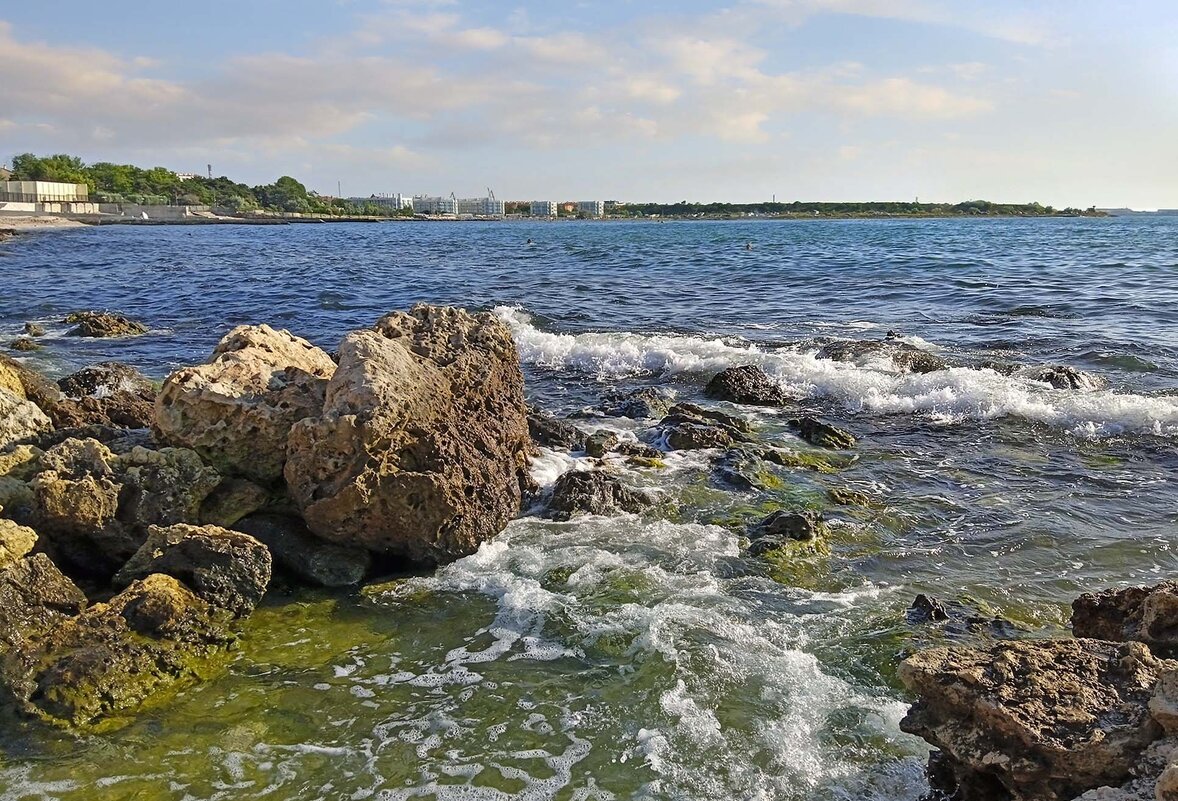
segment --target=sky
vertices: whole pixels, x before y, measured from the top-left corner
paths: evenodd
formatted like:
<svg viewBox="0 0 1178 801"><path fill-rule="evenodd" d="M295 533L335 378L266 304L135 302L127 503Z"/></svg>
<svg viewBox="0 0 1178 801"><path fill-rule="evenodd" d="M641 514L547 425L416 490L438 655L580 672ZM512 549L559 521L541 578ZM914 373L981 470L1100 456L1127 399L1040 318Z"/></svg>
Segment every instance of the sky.
<svg viewBox="0 0 1178 801"><path fill-rule="evenodd" d="M451 194L482 197L489 186L500 199L663 201L882 200L1040 202L1057 206L1178 208L1178 2L962 0L613 0L609 2L462 2L454 0L208 0L197 3L50 0L22 3L0 2L0 162L19 152L79 154L86 162L111 161L227 176L254 186L290 174L322 194Z"/></svg>

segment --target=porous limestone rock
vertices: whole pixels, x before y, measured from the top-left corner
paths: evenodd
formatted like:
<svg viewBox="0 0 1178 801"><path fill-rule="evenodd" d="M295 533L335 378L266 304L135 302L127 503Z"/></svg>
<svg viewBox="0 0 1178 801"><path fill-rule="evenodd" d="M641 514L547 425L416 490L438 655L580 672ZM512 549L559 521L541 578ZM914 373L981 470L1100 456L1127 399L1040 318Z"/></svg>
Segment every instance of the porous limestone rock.
<svg viewBox="0 0 1178 801"><path fill-rule="evenodd" d="M1162 726L1149 714L1148 703L1160 676L1178 665L1155 657L1144 644L1077 639L1004 641L985 648L936 648L913 655L900 664L899 678L918 699L901 723L902 730L920 736L942 752L929 775L943 784L934 788L968 801L1010 798L1016 801L1064 801L1096 787L1116 786L1127 780L1147 749L1162 733Z"/></svg>
<svg viewBox="0 0 1178 801"><path fill-rule="evenodd" d="M526 460L531 447L518 355L509 327L492 313L471 314L463 309L418 305L410 313L395 312L378 321L373 330L354 331L345 337L339 349L339 365L329 384L322 415L299 421L291 430L285 472L288 487L310 529L321 538L423 563L447 562L473 552L481 542L499 533L518 512L525 490L531 486Z"/></svg>
<svg viewBox="0 0 1178 801"><path fill-rule="evenodd" d="M0 450L12 444L31 439L51 429L53 423L38 406L4 389L0 389Z"/></svg>
<svg viewBox="0 0 1178 801"><path fill-rule="evenodd" d="M0 518L0 569L5 568L25 557L35 546L37 539L37 533L32 529L5 518Z"/></svg>
<svg viewBox="0 0 1178 801"><path fill-rule="evenodd" d="M1137 640L1149 644L1152 650L1167 656L1178 655L1178 581L1167 581L1150 587L1131 587L1083 594L1073 602L1072 625L1075 636L1117 641Z"/></svg>
<svg viewBox="0 0 1178 801"><path fill-rule="evenodd" d="M164 442L193 449L223 473L243 476L268 485L282 478L290 429L297 421L321 414L328 381L337 367L327 353L287 331L261 325L236 327L219 342L207 364L183 368L168 376L155 401L156 430Z"/></svg>

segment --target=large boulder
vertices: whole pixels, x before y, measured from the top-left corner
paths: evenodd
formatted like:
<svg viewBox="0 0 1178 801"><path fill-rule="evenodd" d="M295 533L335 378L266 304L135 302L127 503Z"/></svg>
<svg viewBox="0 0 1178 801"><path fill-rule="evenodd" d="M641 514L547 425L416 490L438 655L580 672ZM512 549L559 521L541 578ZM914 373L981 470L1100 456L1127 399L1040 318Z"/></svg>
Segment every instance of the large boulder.
<svg viewBox="0 0 1178 801"><path fill-rule="evenodd" d="M1117 641L1140 641L1149 644L1153 651L1166 655L1178 655L1178 581L1168 581L1152 586L1108 590L1098 593L1085 593L1073 602L1072 624L1074 636Z"/></svg>
<svg viewBox="0 0 1178 801"><path fill-rule="evenodd" d="M900 665L899 678L918 699L901 723L902 730L920 736L942 752L930 764L934 788L963 801L1010 799L1017 801L1064 801L1088 790L1125 781L1153 741L1161 736L1163 729L1147 708L1160 675L1178 664L1157 659L1142 643L1121 644L1085 639L999 642L985 649L937 648L912 655Z"/></svg>
<svg viewBox="0 0 1178 801"><path fill-rule="evenodd" d="M241 520L234 525L235 529L249 534L267 546L273 556L275 562L299 580L316 585L328 587L340 587L356 585L363 581L372 566L372 555L366 550L327 542L314 536L300 519L292 517L270 514L257 514Z"/></svg>
<svg viewBox="0 0 1178 801"><path fill-rule="evenodd" d="M640 512L652 505L652 501L645 493L622 484L617 475L601 470L567 472L560 476L555 484L544 515L555 520L568 520L580 514L601 515L611 515Z"/></svg>
<svg viewBox="0 0 1178 801"><path fill-rule="evenodd" d="M103 338L137 336L145 333L149 330L144 324L120 314L94 311L80 311L69 314L63 321L75 326L67 332L68 336Z"/></svg>
<svg viewBox="0 0 1178 801"><path fill-rule="evenodd" d="M0 389L0 449L5 449L9 445L34 438L52 428L52 422L37 405L4 389Z"/></svg>
<svg viewBox="0 0 1178 801"><path fill-rule="evenodd" d="M237 326L217 344L209 363L180 369L167 377L155 403L155 422L160 438L169 443L193 449L223 473L240 475L269 485L281 479L286 458L288 434L297 421L321 414L328 380L337 369L329 354L286 331L264 326Z"/></svg>
<svg viewBox="0 0 1178 801"><path fill-rule="evenodd" d="M214 526L199 526L178 524L166 527L151 526L147 538L139 549L115 575L113 581L116 586L124 586L155 573L162 573L178 579L205 601L238 617L246 616L258 605L269 584L272 566L271 555L267 547L250 535Z"/></svg>
<svg viewBox="0 0 1178 801"><path fill-rule="evenodd" d="M380 319L373 329L348 333L339 350L339 365L329 384L322 416L301 420L291 429L285 474L290 492L311 530L323 539L426 563L446 562L474 552L480 543L500 532L519 510L525 489L531 486L526 460L531 446L518 355L509 327L491 313L472 314L460 309L418 305L409 313L397 312Z"/></svg>
<svg viewBox="0 0 1178 801"><path fill-rule="evenodd" d="M761 368L755 365L744 365L725 369L712 378L706 386L704 392L708 397L740 404L780 406L790 401L789 394Z"/></svg>
<svg viewBox="0 0 1178 801"><path fill-rule="evenodd" d="M0 692L19 712L70 729L95 730L114 727L147 704L158 704L174 690L208 676L221 666L215 658L224 653L235 637L228 627L229 614L206 602L170 575L154 574L136 582L105 604L97 604L55 624L39 636L9 651L0 662Z"/></svg>

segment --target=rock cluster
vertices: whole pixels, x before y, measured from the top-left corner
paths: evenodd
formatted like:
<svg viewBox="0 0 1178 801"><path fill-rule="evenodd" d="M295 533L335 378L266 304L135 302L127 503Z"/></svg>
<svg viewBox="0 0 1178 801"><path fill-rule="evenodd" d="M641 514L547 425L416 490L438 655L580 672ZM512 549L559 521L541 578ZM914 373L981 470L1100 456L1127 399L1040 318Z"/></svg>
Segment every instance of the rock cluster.
<svg viewBox="0 0 1178 801"><path fill-rule="evenodd" d="M68 336L103 338L138 336L149 331L146 325L119 314L94 311L80 311L69 314L62 322L75 326L67 332Z"/></svg>

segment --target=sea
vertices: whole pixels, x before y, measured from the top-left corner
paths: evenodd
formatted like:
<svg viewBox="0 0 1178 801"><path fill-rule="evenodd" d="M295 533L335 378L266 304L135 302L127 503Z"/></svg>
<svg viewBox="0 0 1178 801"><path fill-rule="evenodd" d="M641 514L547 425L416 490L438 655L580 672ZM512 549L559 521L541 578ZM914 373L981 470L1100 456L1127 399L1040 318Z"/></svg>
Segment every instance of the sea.
<svg viewBox="0 0 1178 801"><path fill-rule="evenodd" d="M762 489L742 490L717 481L708 451L673 451L657 466L612 465L625 482L660 497L659 514L547 520L526 512L474 554L430 573L397 575L360 591L277 591L247 620L229 670L106 734L0 738L0 799L375 799L562 799L918 799L926 790L927 745L898 728L911 699L896 678L897 663L918 648L1010 637L1066 636L1070 602L1081 592L1175 578L1178 557L1178 218L1118 218L313 224L282 226L117 226L34 233L0 245L0 338L6 344L30 320L49 330L27 363L55 377L105 359L130 363L154 378L207 358L219 338L235 325L269 323L333 351L344 333L419 302L460 305L500 316L516 337L530 402L584 428L649 440L651 422L603 416L602 396L648 386L746 418L760 440L815 457L796 467L773 467ZM830 527L824 548L773 562L746 556L746 524L775 508L821 511ZM795 399L785 408L732 406L703 398L703 386L720 369L759 364ZM878 340L889 336L946 359L947 369L914 375L879 354L846 363L817 358L820 347L837 340ZM131 340L66 338L63 316L78 309L111 309L144 321L151 331ZM825 456L793 436L786 421L801 410L847 429L860 439L853 452ZM1072 366L1102 379L1100 388L1058 389L993 364ZM544 448L531 466L538 483L548 489L562 472L594 466L581 456ZM939 598L959 623L918 623L907 610L919 592ZM853 489L862 502L841 506L829 492Z"/></svg>

